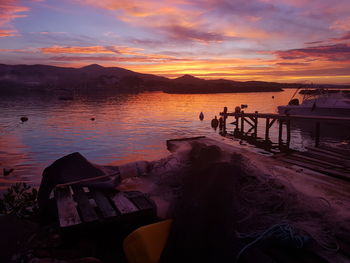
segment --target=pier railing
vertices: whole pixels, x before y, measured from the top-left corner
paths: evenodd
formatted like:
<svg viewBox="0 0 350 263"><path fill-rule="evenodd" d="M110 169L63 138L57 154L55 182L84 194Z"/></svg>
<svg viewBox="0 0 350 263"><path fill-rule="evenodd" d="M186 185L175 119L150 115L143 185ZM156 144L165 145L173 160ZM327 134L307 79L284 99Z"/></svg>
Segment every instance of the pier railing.
<svg viewBox="0 0 350 263"><path fill-rule="evenodd" d="M333 123L345 123L350 125L350 117L320 116L298 115L289 115L266 113L258 113L257 111L253 113L245 113L244 111L234 112L228 112L227 107L224 107L224 111L219 114L223 119L223 123L221 127L221 133L225 135L227 134L227 119L232 116L235 120L233 123L235 127L233 134L235 138L240 138L268 150L272 148L278 148L281 151L290 149L291 137L291 122L298 120L309 120L314 122L315 147L318 147L320 143L321 125L322 122ZM277 147L274 147L272 142L270 139L270 128L276 123L278 123L278 143ZM264 138L258 138L258 127L259 119L263 119L265 121L264 130ZM245 130L245 125L248 125L248 130ZM283 137L285 137L286 141L283 141ZM284 132L286 136L282 136Z"/></svg>

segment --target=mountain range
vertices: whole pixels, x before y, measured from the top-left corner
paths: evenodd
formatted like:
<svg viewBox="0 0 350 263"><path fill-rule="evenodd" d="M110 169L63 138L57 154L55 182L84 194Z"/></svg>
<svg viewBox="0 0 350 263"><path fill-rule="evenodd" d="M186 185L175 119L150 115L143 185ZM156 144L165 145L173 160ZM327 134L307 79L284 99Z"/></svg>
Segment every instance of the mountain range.
<svg viewBox="0 0 350 263"><path fill-rule="evenodd" d="M50 94L65 95L107 93L105 94L125 92L126 93L133 93L145 91L163 91L169 93L219 93L242 92L258 92L281 91L285 88L293 88L300 87L300 84L290 84L270 82L252 81L241 82L223 79L211 80L200 79L190 75L185 75L175 79L171 79L150 74L144 74L117 67L105 67L95 64L79 68L72 68L58 67L46 65L10 65L0 64L0 95L45 93Z"/></svg>

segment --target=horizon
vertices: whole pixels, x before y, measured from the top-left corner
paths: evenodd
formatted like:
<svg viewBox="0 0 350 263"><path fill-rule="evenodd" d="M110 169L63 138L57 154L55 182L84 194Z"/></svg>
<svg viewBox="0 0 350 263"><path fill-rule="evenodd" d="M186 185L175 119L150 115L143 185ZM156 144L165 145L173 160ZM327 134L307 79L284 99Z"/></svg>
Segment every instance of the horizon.
<svg viewBox="0 0 350 263"><path fill-rule="evenodd" d="M186 74L205 79L217 79L221 78L238 81L259 81L289 83L312 82L316 84L350 84L350 3L346 0L339 0L332 3L326 0L309 1L290 0L276 1L270 0L236 1L232 4L222 0L201 1L169 0L159 3L153 0L147 1L140 4L136 1L88 0L61 1L57 2L50 0L3 0L0 4L0 63L14 65L18 64L31 65L35 64L78 68L94 64L106 67L118 67L142 73L174 78L180 77Z"/></svg>

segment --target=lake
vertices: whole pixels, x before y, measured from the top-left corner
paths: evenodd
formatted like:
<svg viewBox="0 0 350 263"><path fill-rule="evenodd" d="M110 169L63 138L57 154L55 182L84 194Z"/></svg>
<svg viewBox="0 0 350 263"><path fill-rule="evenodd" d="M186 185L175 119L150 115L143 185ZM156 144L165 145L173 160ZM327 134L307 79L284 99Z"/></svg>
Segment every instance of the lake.
<svg viewBox="0 0 350 263"><path fill-rule="evenodd" d="M24 181L36 186L40 184L41 176L43 169L62 156L74 152L79 152L92 162L100 164L111 164L116 165L137 160L153 160L161 158L167 155L166 140L170 139L205 135L213 138L224 139L210 125L211 119L222 111L225 105L232 112L237 105L248 104L247 112L275 113L278 105L286 105L296 90L286 90L282 92L207 94L168 94L160 92L148 92L137 94L121 94L111 97L80 98L64 101L57 98L39 97L12 97L1 98L0 105L1 112L0 119L0 168L15 168L10 175L5 177L1 175L0 184L0 189L4 189L14 182ZM292 148L300 149L312 143L310 135L296 127L292 132ZM274 127L271 135L272 139L277 137L277 131ZM198 116L200 112L204 112L204 120L200 121ZM27 115L28 121L21 123L20 118ZM255 150L254 146L242 146ZM233 129L233 125L228 125L228 130ZM238 144L235 140L229 143ZM344 143L341 139L337 143Z"/></svg>

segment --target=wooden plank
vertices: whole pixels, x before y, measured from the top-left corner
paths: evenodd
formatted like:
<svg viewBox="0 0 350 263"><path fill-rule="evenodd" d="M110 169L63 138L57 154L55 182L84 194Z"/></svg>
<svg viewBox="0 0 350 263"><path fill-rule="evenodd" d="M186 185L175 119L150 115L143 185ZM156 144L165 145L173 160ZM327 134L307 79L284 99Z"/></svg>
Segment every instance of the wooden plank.
<svg viewBox="0 0 350 263"><path fill-rule="evenodd" d="M320 152L343 159L350 160L350 157L349 156L345 156L341 154L336 153L328 150L326 150L322 148L308 146L308 147L305 148L309 149L307 150Z"/></svg>
<svg viewBox="0 0 350 263"><path fill-rule="evenodd" d="M109 175L98 176L96 177L81 179L76 181L68 182L70 183L58 184L57 187L59 187L70 186L75 184L79 184L87 182L95 181L97 180L109 178L116 175L119 175L119 172L114 173Z"/></svg>
<svg viewBox="0 0 350 263"><path fill-rule="evenodd" d="M299 158L311 161L317 163L324 164L330 167L343 168L345 167L341 165L339 165L335 163L330 162L319 159L318 159L304 155L296 153L294 153L291 155L290 156L300 157Z"/></svg>
<svg viewBox="0 0 350 263"><path fill-rule="evenodd" d="M118 192L118 193L111 197L111 198L119 212L122 214L125 214L134 212L138 211L138 208L127 198L120 192Z"/></svg>
<svg viewBox="0 0 350 263"><path fill-rule="evenodd" d="M78 204L78 208L84 222L91 222L96 221L98 220L98 216L91 204L86 194L81 187L74 185L72 187L74 194L74 198Z"/></svg>
<svg viewBox="0 0 350 263"><path fill-rule="evenodd" d="M308 151L304 152L299 152L298 154L305 156L311 157L314 158L325 161L340 165L341 165L346 167L350 165L347 165L345 164L344 159L341 159L337 157L331 156L327 154L321 152L313 151Z"/></svg>
<svg viewBox="0 0 350 263"><path fill-rule="evenodd" d="M80 217L76 208L76 205L72 197L69 187L56 187L54 191L54 194L57 204L59 219L59 223L61 227L67 227L79 224L81 223Z"/></svg>
<svg viewBox="0 0 350 263"><path fill-rule="evenodd" d="M285 120L290 119L290 120L297 119L304 119L309 120L307 119L322 121L339 122L346 123L350 123L350 119L349 117L345 117L325 116L305 115L284 115L280 114L264 113L257 113L259 114L253 113L243 113L245 112L238 113L232 112L234 113L226 113L227 116L248 117L268 118L272 118ZM221 112L220 115L222 115Z"/></svg>
<svg viewBox="0 0 350 263"><path fill-rule="evenodd" d="M118 214L117 212L111 204L108 198L102 193L98 191L91 189L91 192L92 196L94 199L104 218L108 218L117 216Z"/></svg>
<svg viewBox="0 0 350 263"><path fill-rule="evenodd" d="M337 153L341 155L350 156L350 149L342 149L326 146L325 145L321 147L324 149L332 152L333 152Z"/></svg>
<svg viewBox="0 0 350 263"><path fill-rule="evenodd" d="M141 210L144 210L155 209L155 205L149 200L145 197L143 196L140 196L129 199Z"/></svg>
<svg viewBox="0 0 350 263"><path fill-rule="evenodd" d="M287 156L286 158L302 162L306 164L314 165L314 166L318 167L318 166L322 168L329 169L335 169L335 167L333 167L327 164L319 163L318 163L314 161L308 160L304 158L301 158L296 156L290 155L291 156Z"/></svg>
<svg viewBox="0 0 350 263"><path fill-rule="evenodd" d="M304 162L295 160L288 158L283 157L285 158L280 158L278 159L292 164L294 164L303 167L320 172L331 176L346 180L350 180L350 173L346 173L337 171L333 169L329 169L323 168L319 166L311 164L308 164Z"/></svg>

